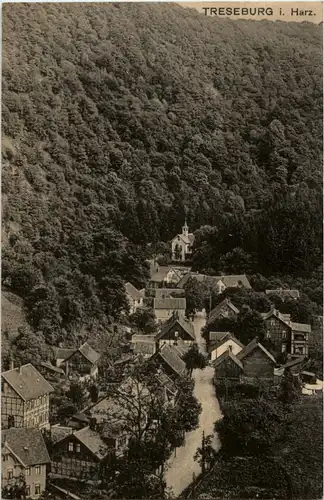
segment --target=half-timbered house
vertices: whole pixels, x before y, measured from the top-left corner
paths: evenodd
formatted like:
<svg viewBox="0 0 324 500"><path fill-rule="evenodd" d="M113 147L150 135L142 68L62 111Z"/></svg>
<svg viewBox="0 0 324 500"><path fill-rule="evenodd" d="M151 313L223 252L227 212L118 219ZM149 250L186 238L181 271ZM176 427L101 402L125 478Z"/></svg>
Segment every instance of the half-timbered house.
<svg viewBox="0 0 324 500"><path fill-rule="evenodd" d="M15 368L2 373L1 418L2 428L20 427L49 428L49 394L55 390L32 364L27 364L20 367Z"/></svg>

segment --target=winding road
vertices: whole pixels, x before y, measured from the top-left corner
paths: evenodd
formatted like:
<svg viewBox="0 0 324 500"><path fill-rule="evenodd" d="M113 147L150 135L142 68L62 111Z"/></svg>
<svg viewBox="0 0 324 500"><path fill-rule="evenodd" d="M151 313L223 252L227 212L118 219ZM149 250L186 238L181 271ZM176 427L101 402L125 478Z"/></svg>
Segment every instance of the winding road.
<svg viewBox="0 0 324 500"><path fill-rule="evenodd" d="M212 367L208 367L203 370L194 370L193 375L195 382L194 394L200 402L202 406L202 412L199 418L199 428L186 434L185 443L182 447L177 449L175 455L170 459L165 476L167 487L171 488L174 495L177 496L193 481L193 474L197 475L201 472L199 464L193 458L198 448L201 444L203 430L206 436L213 433L215 421L222 417L218 401L215 395L215 391L213 383L214 370ZM195 335L197 343L201 352L206 352L205 340L201 338L201 330L205 324L206 318L204 313L198 313L194 320ZM219 449L220 444L216 435L213 443L215 450Z"/></svg>

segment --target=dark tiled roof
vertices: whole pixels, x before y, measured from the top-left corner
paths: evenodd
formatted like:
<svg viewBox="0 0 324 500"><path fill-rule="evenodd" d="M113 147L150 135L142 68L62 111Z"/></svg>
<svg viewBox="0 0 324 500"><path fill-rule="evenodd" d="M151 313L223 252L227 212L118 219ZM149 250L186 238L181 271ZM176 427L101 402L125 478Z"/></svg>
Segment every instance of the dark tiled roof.
<svg viewBox="0 0 324 500"><path fill-rule="evenodd" d="M100 356L100 354L96 351L86 342L77 350L87 359L87 360L94 364L95 363L99 360Z"/></svg>
<svg viewBox="0 0 324 500"><path fill-rule="evenodd" d="M38 465L50 463L50 458L41 432L39 429L29 428L12 428L2 431L2 446L7 444L9 448L21 461L26 466Z"/></svg>
<svg viewBox="0 0 324 500"><path fill-rule="evenodd" d="M262 350L273 363L276 364L276 360L275 359L269 351L266 350L264 346L263 347L261 343L259 343L257 338L255 338L243 349L237 355L238 359L241 360L245 358L245 357L256 349L258 348Z"/></svg>
<svg viewBox="0 0 324 500"><path fill-rule="evenodd" d="M54 391L53 387L46 380L32 364L27 364L2 373L3 378L15 391L24 401L28 401L50 393Z"/></svg>
<svg viewBox="0 0 324 500"><path fill-rule="evenodd" d="M177 286L182 288L187 282L191 277L201 282L204 281L216 284L217 282L222 281L227 288L239 286L242 286L247 289L251 289L252 288L246 275L234 275L214 276L210 276L192 272L185 275L180 281Z"/></svg>
<svg viewBox="0 0 324 500"><path fill-rule="evenodd" d="M93 430L89 427L85 427L75 432L74 431L74 436L86 447L100 460L106 457L107 450L107 445L102 439L99 433Z"/></svg>
<svg viewBox="0 0 324 500"><path fill-rule="evenodd" d="M307 324L304 324L292 322L290 324L293 331L307 333L311 333L311 325Z"/></svg>
<svg viewBox="0 0 324 500"><path fill-rule="evenodd" d="M155 298L154 301L154 309L157 310L165 310L163 309L170 310L185 310L186 308L186 299L184 298Z"/></svg>
<svg viewBox="0 0 324 500"><path fill-rule="evenodd" d="M192 322L186 320L183 316L175 314L174 316L173 316L162 325L161 328L160 332L156 335L156 340L159 340L163 338L175 324L179 324L188 334L194 341L195 339L194 328Z"/></svg>
<svg viewBox="0 0 324 500"><path fill-rule="evenodd" d="M214 343L217 342L221 343L223 339L228 337L228 335L232 334L229 332L216 332L213 331L209 332L209 341Z"/></svg>
<svg viewBox="0 0 324 500"><path fill-rule="evenodd" d="M243 366L242 362L238 359L238 357L233 354L230 350L226 350L222 355L217 358L213 363L214 366L217 367L223 363L227 358L229 358L238 365L241 370L243 370Z"/></svg>
<svg viewBox="0 0 324 500"><path fill-rule="evenodd" d="M141 291L140 291L130 283L129 282L125 284L125 289L127 294L131 296L133 299L137 300L144 297L144 293Z"/></svg>
<svg viewBox="0 0 324 500"><path fill-rule="evenodd" d="M50 371L60 374L64 374L64 370L58 367L54 366L49 362L41 362L39 366L40 366L49 370Z"/></svg>
<svg viewBox="0 0 324 500"><path fill-rule="evenodd" d="M180 376L184 375L186 368L186 366L182 359L179 356L175 350L171 348L171 346L164 344L158 353L158 354L168 365L176 374Z"/></svg>

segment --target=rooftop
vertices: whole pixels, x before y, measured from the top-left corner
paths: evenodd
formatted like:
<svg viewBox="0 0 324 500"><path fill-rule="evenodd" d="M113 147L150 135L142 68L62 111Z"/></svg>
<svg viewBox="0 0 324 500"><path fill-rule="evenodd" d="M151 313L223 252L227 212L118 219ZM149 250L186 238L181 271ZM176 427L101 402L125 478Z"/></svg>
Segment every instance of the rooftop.
<svg viewBox="0 0 324 500"><path fill-rule="evenodd" d="M213 364L216 368L217 367L223 363L227 358L230 358L239 368L243 370L243 366L242 362L238 359L238 357L233 354L231 350L228 349L220 356L213 362Z"/></svg>
<svg viewBox="0 0 324 500"><path fill-rule="evenodd" d="M24 466L30 466L38 464L45 464L50 463L50 458L41 432L39 429L29 428L11 428L6 430L2 430L2 447L5 447L15 455Z"/></svg>
<svg viewBox="0 0 324 500"><path fill-rule="evenodd" d="M184 329L192 339L195 340L194 328L193 323L189 321L184 317L176 313L171 317L171 318L164 323L162 324L160 332L156 335L156 340L162 339L168 332L171 328L172 328L177 324Z"/></svg>
<svg viewBox="0 0 324 500"><path fill-rule="evenodd" d="M18 368L15 368L2 373L3 378L25 402L50 393L54 391L54 389L33 365L29 363Z"/></svg>
<svg viewBox="0 0 324 500"><path fill-rule="evenodd" d="M74 431L74 436L100 460L104 459L107 453L108 448L106 444L102 439L99 433L93 430L89 427L85 427L75 432Z"/></svg>
<svg viewBox="0 0 324 500"><path fill-rule="evenodd" d="M260 343L259 343L257 338L255 338L237 354L238 360L242 360L248 355L256 349L261 349L271 361L275 364L276 364L276 360L275 359L269 351Z"/></svg>
<svg viewBox="0 0 324 500"><path fill-rule="evenodd" d="M125 284L125 289L127 294L131 296L133 299L137 300L144 297L144 292L139 290L129 282Z"/></svg>
<svg viewBox="0 0 324 500"><path fill-rule="evenodd" d="M220 340L210 341L208 348L209 353L216 349L222 345L228 340L232 340L239 346L243 349L244 345L232 334L228 332L224 336L220 338ZM221 332L210 332L213 333L223 333Z"/></svg>
<svg viewBox="0 0 324 500"><path fill-rule="evenodd" d="M231 299L226 298L210 311L208 319L208 322L215 320L222 311L222 309L226 306L230 308L235 314L239 314L239 309L229 300Z"/></svg>

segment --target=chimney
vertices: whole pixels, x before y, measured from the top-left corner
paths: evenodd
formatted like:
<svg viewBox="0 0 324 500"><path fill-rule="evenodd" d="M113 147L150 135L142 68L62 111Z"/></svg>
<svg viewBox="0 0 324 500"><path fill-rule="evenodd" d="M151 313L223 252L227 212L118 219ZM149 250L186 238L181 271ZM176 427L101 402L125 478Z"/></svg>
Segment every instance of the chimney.
<svg viewBox="0 0 324 500"><path fill-rule="evenodd" d="M95 431L97 426L97 419L95 417L91 417L90 420L90 425L89 423L90 429Z"/></svg>
<svg viewBox="0 0 324 500"><path fill-rule="evenodd" d="M12 370L14 369L14 361L12 355L10 358L10 364L9 369Z"/></svg>

